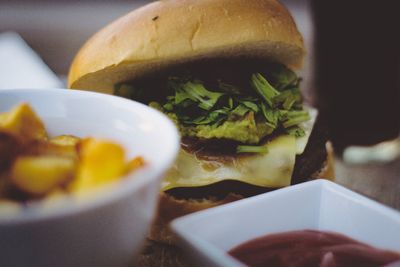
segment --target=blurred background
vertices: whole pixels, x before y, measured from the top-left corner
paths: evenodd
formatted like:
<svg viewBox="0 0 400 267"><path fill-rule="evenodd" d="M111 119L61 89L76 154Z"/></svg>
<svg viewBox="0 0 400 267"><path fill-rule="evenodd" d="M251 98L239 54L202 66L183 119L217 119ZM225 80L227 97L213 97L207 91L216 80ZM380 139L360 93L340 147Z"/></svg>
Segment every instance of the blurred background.
<svg viewBox="0 0 400 267"><path fill-rule="evenodd" d="M350 1L342 0L331 1L315 0L282 0L293 15L305 41L308 53L301 75L304 80L302 86L307 100L320 108L321 112L327 119L335 149L338 155L336 168L338 182L400 210L400 162L399 158L400 106L400 17L397 13L400 9L400 1L394 0L368 1L354 0ZM112 1L98 0L46 0L18 0L10 1L0 0L0 32L14 31L18 33L60 79L65 82L69 66L74 56L86 40L102 27L122 15L151 1L116 0ZM3 66L10 63L2 61ZM380 144L372 147L365 146Z"/></svg>

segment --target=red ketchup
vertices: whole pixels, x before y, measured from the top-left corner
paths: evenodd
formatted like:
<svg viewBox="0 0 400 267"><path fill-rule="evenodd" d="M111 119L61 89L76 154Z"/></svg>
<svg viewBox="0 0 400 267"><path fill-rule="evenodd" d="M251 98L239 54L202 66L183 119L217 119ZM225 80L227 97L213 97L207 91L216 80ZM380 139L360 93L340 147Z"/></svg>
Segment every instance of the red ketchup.
<svg viewBox="0 0 400 267"><path fill-rule="evenodd" d="M244 243L232 249L228 253L243 263L249 266L296 267L355 267L400 266L400 254L395 252L375 248L337 233L316 231L312 230L300 230L267 235Z"/></svg>

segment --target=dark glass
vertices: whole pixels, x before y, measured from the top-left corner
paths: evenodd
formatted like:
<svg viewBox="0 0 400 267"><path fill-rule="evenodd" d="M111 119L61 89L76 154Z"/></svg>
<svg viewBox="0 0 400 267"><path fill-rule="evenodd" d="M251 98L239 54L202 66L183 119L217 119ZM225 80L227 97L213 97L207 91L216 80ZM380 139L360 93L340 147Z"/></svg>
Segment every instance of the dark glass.
<svg viewBox="0 0 400 267"><path fill-rule="evenodd" d="M333 141L339 151L345 147L352 144L364 145L371 144L396 137L400 131L400 29L400 0L378 0L374 1L364 0L313 0L312 3L315 26L316 64L315 72L318 102L329 122Z"/></svg>

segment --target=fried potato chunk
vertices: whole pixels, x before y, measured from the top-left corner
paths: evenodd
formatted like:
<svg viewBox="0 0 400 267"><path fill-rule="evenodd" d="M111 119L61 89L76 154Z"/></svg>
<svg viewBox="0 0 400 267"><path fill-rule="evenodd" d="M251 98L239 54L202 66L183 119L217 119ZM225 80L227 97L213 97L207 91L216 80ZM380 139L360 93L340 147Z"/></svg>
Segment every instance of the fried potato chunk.
<svg viewBox="0 0 400 267"><path fill-rule="evenodd" d="M57 199L62 199L69 193L85 196L97 194L98 189L103 190L108 188L102 186L119 180L127 174L143 166L145 163L142 157L137 157L129 161L125 160L124 147L112 141L93 138L81 139L71 135L62 135L49 138L43 123L28 104L23 103L14 107L8 112L0 113L0 204L4 207L10 207L19 202L6 203L6 201L28 201L41 199L50 203Z"/></svg>
<svg viewBox="0 0 400 267"><path fill-rule="evenodd" d="M12 167L11 172L11 181L17 188L26 193L38 196L44 195L61 184L65 183L71 179L75 173L76 165L75 161L73 159L65 157L45 156L22 156L17 158Z"/></svg>
<svg viewBox="0 0 400 267"><path fill-rule="evenodd" d="M124 149L119 145L106 140L88 138L81 141L79 146L80 156L80 161L76 177L69 187L71 191L79 193L87 191L93 188L101 186L117 180L125 174L126 166Z"/></svg>
<svg viewBox="0 0 400 267"><path fill-rule="evenodd" d="M21 151L21 155L30 156L52 156L69 157L75 159L79 158L78 157L78 152L77 145L61 145L56 143L44 141L37 141L29 143L29 146L25 146L22 152Z"/></svg>
<svg viewBox="0 0 400 267"><path fill-rule="evenodd" d="M126 173L129 173L134 171L139 168L144 166L145 164L145 162L143 158L139 156L138 156L129 161L128 162L126 166Z"/></svg>
<svg viewBox="0 0 400 267"><path fill-rule="evenodd" d="M52 137L49 141L54 144L64 146L73 146L77 145L80 140L81 139L77 137L72 135L59 135L61 136Z"/></svg>
<svg viewBox="0 0 400 267"><path fill-rule="evenodd" d="M10 110L9 112L0 114L0 127L4 130L8 131L22 138L23 142L28 142L34 140L43 140L47 139L47 135L45 127L43 123L39 117L35 113L31 107L27 103L23 103Z"/></svg>

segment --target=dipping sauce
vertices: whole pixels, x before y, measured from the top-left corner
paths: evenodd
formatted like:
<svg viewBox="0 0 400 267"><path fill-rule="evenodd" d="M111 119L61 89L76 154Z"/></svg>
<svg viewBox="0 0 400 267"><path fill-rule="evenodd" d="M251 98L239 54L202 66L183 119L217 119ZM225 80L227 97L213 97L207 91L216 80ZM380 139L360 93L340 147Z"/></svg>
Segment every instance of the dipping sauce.
<svg viewBox="0 0 400 267"><path fill-rule="evenodd" d="M234 248L228 252L229 254L248 266L268 266L279 267L283 266L298 267L348 267L370 267L390 265L391 267L400 266L400 254L395 252L379 249L357 241L338 233L309 230L300 230L267 235L244 243Z"/></svg>

